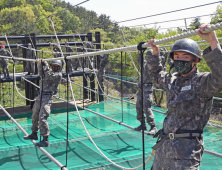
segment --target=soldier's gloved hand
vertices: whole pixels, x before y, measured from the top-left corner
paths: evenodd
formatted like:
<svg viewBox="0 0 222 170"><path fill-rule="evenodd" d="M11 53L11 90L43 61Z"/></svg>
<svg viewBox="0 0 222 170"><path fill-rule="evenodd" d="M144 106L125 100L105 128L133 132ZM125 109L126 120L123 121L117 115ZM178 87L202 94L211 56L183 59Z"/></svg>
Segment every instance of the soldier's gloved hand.
<svg viewBox="0 0 222 170"><path fill-rule="evenodd" d="M145 50L147 49L142 47L142 45L146 42L141 42L137 45L137 49L140 51Z"/></svg>

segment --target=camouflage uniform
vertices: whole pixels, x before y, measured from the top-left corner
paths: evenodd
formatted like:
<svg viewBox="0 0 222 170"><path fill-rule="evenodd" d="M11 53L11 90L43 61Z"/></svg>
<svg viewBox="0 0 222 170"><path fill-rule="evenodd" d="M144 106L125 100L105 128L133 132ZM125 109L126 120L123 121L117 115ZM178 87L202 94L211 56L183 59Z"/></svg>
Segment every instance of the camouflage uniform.
<svg viewBox="0 0 222 170"><path fill-rule="evenodd" d="M59 48L60 47L55 47L54 45L53 49L54 53L54 58L62 57L61 56L61 52ZM58 53L57 54L57 52L58 52Z"/></svg>
<svg viewBox="0 0 222 170"><path fill-rule="evenodd" d="M90 57L83 57L78 59L81 64L82 68L83 67L83 63L85 60L84 67L88 67L87 66L91 69L92 69L93 60L93 56L88 56ZM91 42L85 41L83 43L84 47L81 47L77 49L77 52L92 52L94 51L88 48L92 48L93 50L94 46ZM88 49L83 49L86 48ZM91 62L92 64L89 63Z"/></svg>
<svg viewBox="0 0 222 170"><path fill-rule="evenodd" d="M142 121L142 113L144 112L146 114L146 118L147 122L150 126L155 125L154 115L151 109L151 107L153 99L152 90L153 92L153 87L151 79L148 73L149 69L146 63L146 61L144 61L143 74L143 111L142 110L142 93L141 89L139 91L137 94L136 110L137 112L137 120ZM139 64L140 66L141 64L141 56L142 55L138 54L137 61ZM140 89L141 87L141 82L139 83L139 87Z"/></svg>
<svg viewBox="0 0 222 170"><path fill-rule="evenodd" d="M46 61L42 71L42 65L40 64L38 64L39 75L42 79L44 73L43 86L43 90L41 86L40 90L40 94L36 97L36 99L35 103L33 107L32 122L32 128L31 128L33 132L38 132L38 131L40 127L40 135L43 136L49 136L50 133L49 128L47 121L48 116L49 117L51 110L51 105L53 101L53 99L52 95L56 93L57 91L58 86L61 80L62 76L61 72L52 72L51 69L50 71L47 63ZM41 100L41 91L42 93L42 103Z"/></svg>
<svg viewBox="0 0 222 170"><path fill-rule="evenodd" d="M100 85L102 91L104 91L104 79L105 71L105 67L108 62L108 54L104 54L102 57L101 55L99 69L97 75L98 81Z"/></svg>
<svg viewBox="0 0 222 170"><path fill-rule="evenodd" d="M9 70L8 63L8 59L4 58L0 58L1 67L3 71L3 73L5 77L9 77ZM1 49L0 54L2 56L10 56L10 55L9 51L6 50L2 51Z"/></svg>
<svg viewBox="0 0 222 170"><path fill-rule="evenodd" d="M31 73L35 73L35 62L30 61L26 61L26 64L25 71ZM35 54L33 50L27 50L26 54L26 58L29 59L35 59Z"/></svg>
<svg viewBox="0 0 222 170"><path fill-rule="evenodd" d="M74 69L76 68L73 66L73 60L76 60L76 59L69 59L67 63L68 64L68 71L72 71L72 67ZM67 53L72 53L73 52L73 49L70 46L66 46L66 51ZM71 54L67 54L66 56L70 56ZM77 59L78 60L78 59Z"/></svg>
<svg viewBox="0 0 222 170"><path fill-rule="evenodd" d="M204 55L203 57L210 68L213 72L198 73L198 69L187 76L183 77L174 72L170 78L169 73L163 71L163 68L157 55L147 55L146 58L149 69L149 73L154 83L160 88L166 91L167 101L168 113L163 123L163 129L165 134L174 133L179 130L203 130L209 119L212 106L212 99L215 94L219 93L219 90L222 86L222 73L221 75L222 67L222 53L220 49L216 47L212 52L210 47L204 51ZM167 138L160 147L157 148L153 165L153 170L171 170L198 169L202 158L203 150L202 146L200 144L204 142L201 138L199 143L197 139L179 138L172 139Z"/></svg>
<svg viewBox="0 0 222 170"><path fill-rule="evenodd" d="M84 43L84 47L87 48L85 51L90 52L94 52L94 51L90 49L94 49L94 45L90 42L85 41ZM93 61L93 56L89 56L88 58L87 56L86 62L86 66L88 66L88 68L92 69Z"/></svg>

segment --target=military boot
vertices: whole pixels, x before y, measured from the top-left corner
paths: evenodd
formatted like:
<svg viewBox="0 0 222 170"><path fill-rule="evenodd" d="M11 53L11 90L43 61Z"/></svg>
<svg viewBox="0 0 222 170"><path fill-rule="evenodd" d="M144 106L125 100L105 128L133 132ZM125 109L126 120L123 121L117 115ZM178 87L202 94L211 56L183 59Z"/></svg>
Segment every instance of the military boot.
<svg viewBox="0 0 222 170"><path fill-rule="evenodd" d="M35 144L35 146L42 147L46 147L50 146L49 143L48 136L43 136L43 140Z"/></svg>
<svg viewBox="0 0 222 170"><path fill-rule="evenodd" d="M142 126L143 126L141 122L141 125L140 125L134 129L137 131L141 131L143 129ZM144 130L147 130L147 128L145 123L144 121Z"/></svg>
<svg viewBox="0 0 222 170"><path fill-rule="evenodd" d="M158 131L155 125L151 125L151 127L148 133L148 135L153 135L157 133Z"/></svg>
<svg viewBox="0 0 222 170"><path fill-rule="evenodd" d="M32 140L30 139L34 140L38 140L38 136L37 132L31 132L33 133L27 136L22 137L26 140Z"/></svg>

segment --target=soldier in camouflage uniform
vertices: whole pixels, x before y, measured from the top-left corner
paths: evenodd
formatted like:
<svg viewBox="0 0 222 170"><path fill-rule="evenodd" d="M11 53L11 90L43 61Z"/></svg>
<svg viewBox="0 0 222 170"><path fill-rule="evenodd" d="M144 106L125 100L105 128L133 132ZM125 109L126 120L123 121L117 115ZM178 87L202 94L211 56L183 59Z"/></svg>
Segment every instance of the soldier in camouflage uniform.
<svg viewBox="0 0 222 170"><path fill-rule="evenodd" d="M53 101L53 97L57 92L58 86L62 78L61 70L62 66L62 62L59 60L52 61L50 65L51 65L52 70L49 69L47 62L43 62L42 65L40 60L36 60L38 61L38 65L39 75L42 79L43 83L40 89L40 93L36 98L35 103L33 107L32 121L32 125L31 129L33 133L27 136L24 136L24 139L28 140L32 139L34 140L38 140L38 131L40 128L40 135L43 136L43 140L37 143L36 142L36 146L43 147L47 147L49 146L49 142L48 137L50 133L49 127L47 121L47 119L50 115L51 109L51 105Z"/></svg>
<svg viewBox="0 0 222 170"><path fill-rule="evenodd" d="M53 51L54 51L53 55L54 53L54 58L55 58L61 57L61 52L58 46L58 44L54 44Z"/></svg>
<svg viewBox="0 0 222 170"><path fill-rule="evenodd" d="M85 41L84 40L83 45L84 46L77 48L77 52L92 52L94 51L90 49L94 49L94 46L91 42ZM83 63L85 60L84 67L88 67L87 66L91 69L92 69L93 60L93 56L88 56L90 57L83 57L78 59L80 64L81 64L81 67L83 67Z"/></svg>
<svg viewBox="0 0 222 170"><path fill-rule="evenodd" d="M99 92L102 93L104 92L104 79L105 71L105 67L108 62L108 59L109 55L107 54L103 54L105 55L101 55L100 58L100 62L98 72L97 74L98 82L102 91L103 92Z"/></svg>
<svg viewBox="0 0 222 170"><path fill-rule="evenodd" d="M71 72L72 72L72 65L73 61L72 60L74 59L69 59L67 63L68 65L68 71ZM69 46L68 42L65 42L66 48L66 52L68 53L72 53L73 51L73 49ZM70 56L72 54L66 54L66 56ZM75 58L75 60L76 60L76 59ZM78 60L78 59L77 58L77 60Z"/></svg>
<svg viewBox="0 0 222 170"><path fill-rule="evenodd" d="M151 107L153 99L153 94L152 96L153 89L153 85L148 73L149 69L145 60L143 70L143 104L142 101L142 91L140 90L141 88L141 81L139 84L139 91L137 94L137 100L136 104L137 118L141 123L142 124L135 128L135 130L140 131L142 130L143 123L146 131L147 129L145 122L142 122L142 117L145 112L147 122L150 126L151 127L149 132L147 132L151 135L154 135L157 131L157 129L155 125L155 121L153 111L152 113ZM141 54L139 50L138 54L137 61L140 66L141 64ZM152 53L152 50L148 50L150 51L147 51L147 54ZM143 111L142 108L142 103L143 105Z"/></svg>
<svg viewBox="0 0 222 170"><path fill-rule="evenodd" d="M91 52L95 52L91 49L94 49L94 47L93 43L87 41L83 41L85 42L82 44L84 44L84 48L88 48L84 51ZM88 58L87 56L86 62L86 66L88 66L88 68L92 69L93 63L93 56L89 56Z"/></svg>
<svg viewBox="0 0 222 170"><path fill-rule="evenodd" d="M202 158L203 150L203 129L206 125L209 119L212 107L212 97L219 92L222 86L222 53L220 45L214 31L205 34L201 33L207 25L202 25L198 31L198 35L210 43L210 47L204 50L203 57L210 68L212 72L199 73L196 65L201 58L201 52L197 43L190 39L182 39L177 41L172 48L170 56L174 60L175 70L176 72L171 75L163 70L162 66L159 59L159 47L152 44L155 40L150 40L147 44L153 48L153 53L146 56L147 63L149 68L149 73L154 83L160 88L166 91L167 99L168 114L164 120L162 132L160 134L158 143L153 148L156 152L152 169L155 170L198 170Z"/></svg>
<svg viewBox="0 0 222 170"><path fill-rule="evenodd" d="M34 75L35 71L35 62L30 61L26 61L26 64L25 71L29 73L26 75L30 75L30 73L33 73ZM35 58L35 53L32 49L31 51L31 45L32 44L28 43L28 50L26 52L26 58L31 59L35 59L36 57Z"/></svg>
<svg viewBox="0 0 222 170"><path fill-rule="evenodd" d="M10 78L9 75L9 74L8 59L4 58L0 58L1 67L3 71L4 77L5 78ZM1 49L0 54L2 56L10 56L10 55L9 51L5 50L5 46L3 45L1 45Z"/></svg>

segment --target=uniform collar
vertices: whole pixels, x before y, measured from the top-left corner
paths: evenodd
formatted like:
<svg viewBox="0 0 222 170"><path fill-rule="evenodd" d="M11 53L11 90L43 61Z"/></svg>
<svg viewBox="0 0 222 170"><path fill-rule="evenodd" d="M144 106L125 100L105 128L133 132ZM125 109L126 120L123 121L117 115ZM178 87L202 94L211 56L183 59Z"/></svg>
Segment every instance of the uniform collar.
<svg viewBox="0 0 222 170"><path fill-rule="evenodd" d="M187 80L193 77L198 73L199 73L199 71L197 67L196 70L192 72L192 73L185 77L184 77L180 75L179 75L178 79L179 78L183 80Z"/></svg>

